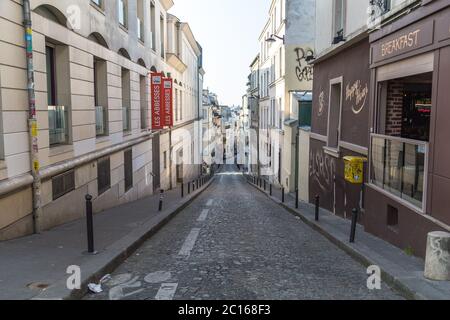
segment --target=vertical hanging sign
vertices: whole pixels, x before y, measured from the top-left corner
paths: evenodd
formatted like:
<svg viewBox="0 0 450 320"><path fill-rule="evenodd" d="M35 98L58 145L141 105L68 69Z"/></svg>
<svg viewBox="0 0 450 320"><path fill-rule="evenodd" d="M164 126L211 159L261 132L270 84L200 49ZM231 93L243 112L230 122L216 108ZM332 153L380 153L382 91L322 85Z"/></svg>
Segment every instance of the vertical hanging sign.
<svg viewBox="0 0 450 320"><path fill-rule="evenodd" d="M173 80L170 78L163 78L163 126L173 127Z"/></svg>
<svg viewBox="0 0 450 320"><path fill-rule="evenodd" d="M163 129L164 125L163 123L164 119L163 100L163 95L162 90L163 92L162 79L162 74L158 73L151 73L151 104L152 126L152 130L158 130Z"/></svg>

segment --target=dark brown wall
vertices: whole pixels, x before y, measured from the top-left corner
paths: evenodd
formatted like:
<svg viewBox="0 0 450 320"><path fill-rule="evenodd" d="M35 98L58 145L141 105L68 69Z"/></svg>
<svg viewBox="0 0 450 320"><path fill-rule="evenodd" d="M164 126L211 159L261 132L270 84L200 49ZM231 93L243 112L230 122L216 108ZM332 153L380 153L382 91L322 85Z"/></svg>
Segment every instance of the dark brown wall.
<svg viewBox="0 0 450 320"><path fill-rule="evenodd" d="M434 161L434 169L432 173L432 189L430 193L432 198L431 211L431 215L441 221L450 224L450 124L450 47L446 47L440 50L439 65L439 79L437 87L437 100L435 104L436 122L434 133L434 153L433 157Z"/></svg>
<svg viewBox="0 0 450 320"><path fill-rule="evenodd" d="M366 211L364 219L365 230L380 238L385 240L404 250L412 247L414 255L424 258L426 250L427 234L433 231L446 231L439 227L431 221L403 206L396 201L369 187L366 189ZM398 210L398 214L399 224L395 231L389 228L387 223L388 205L390 205Z"/></svg>
<svg viewBox="0 0 450 320"><path fill-rule="evenodd" d="M329 91L330 80L343 76L343 105L341 121L341 140L350 143L366 147L368 146L369 102L370 87L369 56L369 45L368 38L367 38L338 54L322 62L315 64L314 68L313 103L312 132L323 135L327 135Z"/></svg>
<svg viewBox="0 0 450 320"><path fill-rule="evenodd" d="M340 217L351 218L351 213L353 208L359 208L361 189L361 185L354 185L345 181L344 176L344 162L342 158L338 159L325 153L323 148L325 143L311 138L310 151L310 200L313 204L316 195L320 195L320 206L328 211L333 212ZM349 156L361 156L349 150L341 149L342 157Z"/></svg>

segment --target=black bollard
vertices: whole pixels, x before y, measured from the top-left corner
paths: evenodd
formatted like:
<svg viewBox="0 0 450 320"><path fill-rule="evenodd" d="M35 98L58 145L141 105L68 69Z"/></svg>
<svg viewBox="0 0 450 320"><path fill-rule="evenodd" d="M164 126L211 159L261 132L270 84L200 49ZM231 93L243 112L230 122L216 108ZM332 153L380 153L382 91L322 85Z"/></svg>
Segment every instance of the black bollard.
<svg viewBox="0 0 450 320"><path fill-rule="evenodd" d="M356 230L358 218L358 209L354 208L352 211L352 221L351 228L350 239L350 243L354 243L355 241Z"/></svg>
<svg viewBox="0 0 450 320"><path fill-rule="evenodd" d="M159 211L162 211L163 207L164 192L165 191L161 189L160 193L159 204Z"/></svg>
<svg viewBox="0 0 450 320"><path fill-rule="evenodd" d="M270 196L274 195L273 194L273 187L271 183L269 187L270 192Z"/></svg>
<svg viewBox="0 0 450 320"><path fill-rule="evenodd" d="M316 195L315 200L315 221L319 221L320 202L320 196L318 195Z"/></svg>
<svg viewBox="0 0 450 320"><path fill-rule="evenodd" d="M184 195L184 183L182 183L181 186L181 196L183 199Z"/></svg>
<svg viewBox="0 0 450 320"><path fill-rule="evenodd" d="M299 192L298 187L295 192L296 192L295 207L297 210L299 207Z"/></svg>
<svg viewBox="0 0 450 320"><path fill-rule="evenodd" d="M264 180L264 191L266 191L266 180Z"/></svg>
<svg viewBox="0 0 450 320"><path fill-rule="evenodd" d="M282 188L282 203L286 202L285 201L285 190L283 186Z"/></svg>
<svg viewBox="0 0 450 320"><path fill-rule="evenodd" d="M188 193L189 195L191 191L191 187L190 183L187 183L188 187Z"/></svg>
<svg viewBox="0 0 450 320"><path fill-rule="evenodd" d="M86 202L86 211L87 231L88 252L88 254L93 254L95 253L94 244L94 234L93 219L92 200L92 196L88 194L88 195L85 196Z"/></svg>

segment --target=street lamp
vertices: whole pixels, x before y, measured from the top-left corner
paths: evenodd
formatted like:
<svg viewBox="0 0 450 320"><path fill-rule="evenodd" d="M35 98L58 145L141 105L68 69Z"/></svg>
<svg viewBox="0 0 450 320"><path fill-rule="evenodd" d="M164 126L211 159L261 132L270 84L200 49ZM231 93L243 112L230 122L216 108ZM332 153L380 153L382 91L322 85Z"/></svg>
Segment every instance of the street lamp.
<svg viewBox="0 0 450 320"><path fill-rule="evenodd" d="M265 40L268 42L273 43L277 41L277 39L282 40L284 45L285 42L285 36L281 37L277 35L273 34L267 39Z"/></svg>

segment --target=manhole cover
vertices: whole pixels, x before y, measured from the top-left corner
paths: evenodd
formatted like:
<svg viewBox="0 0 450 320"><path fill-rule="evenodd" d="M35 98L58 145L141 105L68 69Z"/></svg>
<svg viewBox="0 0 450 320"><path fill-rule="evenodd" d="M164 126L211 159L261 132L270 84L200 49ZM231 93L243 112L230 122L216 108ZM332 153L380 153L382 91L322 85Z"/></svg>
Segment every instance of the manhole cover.
<svg viewBox="0 0 450 320"><path fill-rule="evenodd" d="M37 282L29 284L26 286L30 289L35 290L43 290L49 287L49 284L48 284Z"/></svg>

